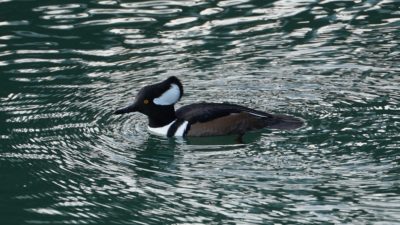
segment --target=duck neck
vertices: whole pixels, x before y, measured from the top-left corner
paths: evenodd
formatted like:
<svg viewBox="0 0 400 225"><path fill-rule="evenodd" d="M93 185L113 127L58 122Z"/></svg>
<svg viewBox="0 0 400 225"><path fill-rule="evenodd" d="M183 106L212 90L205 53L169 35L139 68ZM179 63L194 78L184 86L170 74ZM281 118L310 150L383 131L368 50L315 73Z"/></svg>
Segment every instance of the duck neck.
<svg viewBox="0 0 400 225"><path fill-rule="evenodd" d="M148 115L149 123L149 127L153 127L154 128L158 127L162 127L169 124L176 119L176 116L174 106L161 106L160 109L158 109L154 111L150 114Z"/></svg>

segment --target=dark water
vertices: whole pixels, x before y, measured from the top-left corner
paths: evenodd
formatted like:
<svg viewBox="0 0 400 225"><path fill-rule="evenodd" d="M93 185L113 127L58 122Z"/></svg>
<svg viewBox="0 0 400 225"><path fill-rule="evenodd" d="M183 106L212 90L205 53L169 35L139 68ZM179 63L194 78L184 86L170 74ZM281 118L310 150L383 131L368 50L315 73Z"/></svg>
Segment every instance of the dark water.
<svg viewBox="0 0 400 225"><path fill-rule="evenodd" d="M211 1L200 0L172 1L155 0L141 1L66 1L0 0L0 224L320 224L400 224L400 128L400 2L395 0L321 1L302 0L261 1L241 0ZM179 76L184 84L186 93L179 105L202 101L231 102L275 113L287 113L304 118L308 125L297 131L268 131L246 135L244 144L237 144L229 137L190 139L168 139L147 134L146 119L143 115L113 116L113 110L132 101L137 90L144 85L157 82L171 75Z"/></svg>

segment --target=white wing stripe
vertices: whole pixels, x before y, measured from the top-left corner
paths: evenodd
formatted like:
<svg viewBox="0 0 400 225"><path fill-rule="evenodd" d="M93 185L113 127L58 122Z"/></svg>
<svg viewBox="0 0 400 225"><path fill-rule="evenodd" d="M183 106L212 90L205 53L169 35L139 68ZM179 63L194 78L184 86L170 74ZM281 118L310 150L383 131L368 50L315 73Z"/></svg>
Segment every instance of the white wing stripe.
<svg viewBox="0 0 400 225"><path fill-rule="evenodd" d="M264 118L268 117L268 116L254 113L246 111L248 113L252 115L260 117L264 117Z"/></svg>

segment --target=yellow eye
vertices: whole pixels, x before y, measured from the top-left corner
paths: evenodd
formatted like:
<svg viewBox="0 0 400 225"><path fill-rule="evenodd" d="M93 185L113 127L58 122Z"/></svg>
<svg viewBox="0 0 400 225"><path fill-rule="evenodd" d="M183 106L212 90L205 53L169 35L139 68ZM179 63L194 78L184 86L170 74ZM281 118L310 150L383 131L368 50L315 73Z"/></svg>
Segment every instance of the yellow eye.
<svg viewBox="0 0 400 225"><path fill-rule="evenodd" d="M148 98L147 100L146 98L143 103L146 104L150 103L149 102Z"/></svg>

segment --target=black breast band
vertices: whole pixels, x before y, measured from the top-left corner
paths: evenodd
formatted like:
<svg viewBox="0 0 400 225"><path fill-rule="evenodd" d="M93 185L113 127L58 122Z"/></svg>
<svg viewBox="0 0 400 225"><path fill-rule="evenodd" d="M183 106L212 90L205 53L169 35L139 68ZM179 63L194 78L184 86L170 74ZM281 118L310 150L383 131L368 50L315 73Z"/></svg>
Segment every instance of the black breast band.
<svg viewBox="0 0 400 225"><path fill-rule="evenodd" d="M167 137L170 137L174 136L177 130L185 121L181 119L177 119L169 128L167 133ZM184 133L185 135L185 132Z"/></svg>

